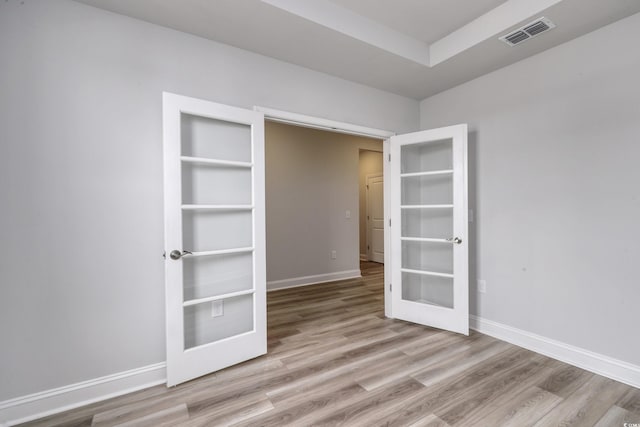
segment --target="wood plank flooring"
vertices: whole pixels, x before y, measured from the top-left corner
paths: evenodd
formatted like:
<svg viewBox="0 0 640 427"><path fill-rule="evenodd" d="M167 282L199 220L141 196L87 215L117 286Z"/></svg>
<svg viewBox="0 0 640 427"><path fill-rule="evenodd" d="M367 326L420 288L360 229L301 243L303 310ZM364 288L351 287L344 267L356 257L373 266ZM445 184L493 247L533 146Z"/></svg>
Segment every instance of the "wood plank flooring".
<svg viewBox="0 0 640 427"><path fill-rule="evenodd" d="M380 264L362 263L363 278L271 292L268 296L269 350L267 355L170 389L159 386L25 424L29 426L137 426L432 426L575 426L622 427L625 423L640 423L640 390L636 389L475 332L467 337L385 318L383 312L383 270Z"/></svg>

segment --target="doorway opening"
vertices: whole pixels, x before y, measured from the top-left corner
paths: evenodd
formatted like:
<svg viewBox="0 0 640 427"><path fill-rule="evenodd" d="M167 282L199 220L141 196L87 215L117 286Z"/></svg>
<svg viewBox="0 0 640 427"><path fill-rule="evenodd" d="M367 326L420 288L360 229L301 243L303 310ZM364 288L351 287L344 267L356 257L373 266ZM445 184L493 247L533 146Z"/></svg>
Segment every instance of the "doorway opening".
<svg viewBox="0 0 640 427"><path fill-rule="evenodd" d="M265 122L265 156L266 176L265 183L266 205L267 291L356 278L361 277L360 258L362 242L367 242L368 234L366 226L367 206L366 181L376 174L366 173L372 171L380 176L376 184L370 183L370 189L380 191L383 141L378 139L298 126L270 121ZM369 161L363 170L360 162L363 152ZM381 203L374 216L385 215ZM384 236L380 236L380 244L384 245Z"/></svg>
<svg viewBox="0 0 640 427"><path fill-rule="evenodd" d="M316 330L316 323L339 324L370 316L384 316L384 259L384 206L382 196L383 140L269 121L265 121L266 268L267 278L267 319L268 353L286 347L286 342L300 336L300 329ZM371 246L371 225L374 218L381 227L382 236L375 236L376 247L365 259L361 259L362 247ZM378 256L375 263L370 255Z"/></svg>
<svg viewBox="0 0 640 427"><path fill-rule="evenodd" d="M264 114L265 124L271 122L288 124L299 127L324 130L336 134L362 136L375 139L382 140L382 147L383 159L390 158L390 138L396 134L390 131L327 119L265 107L255 106L253 110ZM391 299L391 286L386 284L390 284L392 260L390 246L390 228L387 220L389 209L389 200L385 200L384 211L385 220L384 239L384 270L382 275L384 308L384 316L393 318ZM383 161L383 177L387 176L389 172L389 162ZM384 194L390 194L390 182L384 181ZM359 259L359 249L357 255Z"/></svg>

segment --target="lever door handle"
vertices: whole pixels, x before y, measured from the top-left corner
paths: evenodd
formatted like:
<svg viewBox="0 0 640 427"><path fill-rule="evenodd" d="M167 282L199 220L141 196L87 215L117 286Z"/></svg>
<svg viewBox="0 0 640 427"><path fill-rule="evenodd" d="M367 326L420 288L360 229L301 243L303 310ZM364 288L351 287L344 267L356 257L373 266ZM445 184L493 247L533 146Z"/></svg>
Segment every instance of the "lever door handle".
<svg viewBox="0 0 640 427"><path fill-rule="evenodd" d="M178 250L172 250L169 255L171 259L176 260L180 259L183 256L188 254L192 254L192 252L184 250L181 252Z"/></svg>
<svg viewBox="0 0 640 427"><path fill-rule="evenodd" d="M462 242L462 240L460 238L456 237L453 237L445 239L449 242L457 244L461 244Z"/></svg>

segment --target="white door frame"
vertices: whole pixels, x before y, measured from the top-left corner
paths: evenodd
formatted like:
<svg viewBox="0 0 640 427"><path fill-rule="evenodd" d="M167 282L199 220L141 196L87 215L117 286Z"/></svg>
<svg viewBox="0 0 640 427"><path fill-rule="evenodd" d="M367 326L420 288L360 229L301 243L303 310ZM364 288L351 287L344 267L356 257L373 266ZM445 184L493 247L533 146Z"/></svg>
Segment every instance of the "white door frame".
<svg viewBox="0 0 640 427"><path fill-rule="evenodd" d="M385 263L384 274L384 285L385 289L384 296L385 316L392 319L391 296L390 289L392 265L391 252L391 240L389 223L390 213L390 182L389 176L390 172L389 162L390 148L389 138L397 134L394 132L337 121L259 106L254 106L254 110L264 114L265 120L339 133L376 138L383 140L384 213L384 259Z"/></svg>

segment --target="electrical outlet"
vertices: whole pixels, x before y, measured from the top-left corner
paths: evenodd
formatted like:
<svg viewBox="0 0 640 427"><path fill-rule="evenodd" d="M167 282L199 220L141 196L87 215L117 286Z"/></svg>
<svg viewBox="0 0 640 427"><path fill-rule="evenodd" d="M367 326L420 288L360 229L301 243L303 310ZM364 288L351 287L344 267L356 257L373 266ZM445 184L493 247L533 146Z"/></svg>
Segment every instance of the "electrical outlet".
<svg viewBox="0 0 640 427"><path fill-rule="evenodd" d="M351 217L351 212L350 210L346 210L345 214L345 218L348 219L352 218Z"/></svg>
<svg viewBox="0 0 640 427"><path fill-rule="evenodd" d="M337 252L334 250L332 250L331 253L331 259L335 259L333 260L337 259Z"/></svg>
<svg viewBox="0 0 640 427"><path fill-rule="evenodd" d="M214 317L219 317L224 315L224 309L223 300L217 300L212 302L212 309L211 316Z"/></svg>
<svg viewBox="0 0 640 427"><path fill-rule="evenodd" d="M486 293L487 289L487 285L486 280L478 280L477 283L477 289L479 293Z"/></svg>

